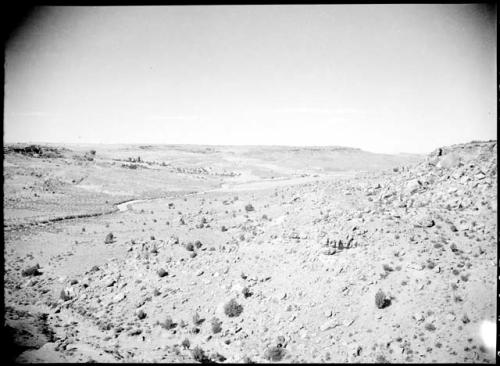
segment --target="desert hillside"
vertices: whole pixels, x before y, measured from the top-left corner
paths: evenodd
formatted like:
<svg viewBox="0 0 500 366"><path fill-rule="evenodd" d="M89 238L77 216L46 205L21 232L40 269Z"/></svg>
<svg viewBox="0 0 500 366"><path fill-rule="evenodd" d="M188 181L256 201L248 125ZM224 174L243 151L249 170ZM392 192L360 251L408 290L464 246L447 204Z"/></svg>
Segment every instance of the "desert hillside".
<svg viewBox="0 0 500 366"><path fill-rule="evenodd" d="M442 147L425 156L376 154L349 148L319 148L144 145L12 145L4 148L4 267L5 320L14 358L19 362L478 362L493 363L495 359L479 337L482 321L496 321L497 229L497 141L484 141Z"/></svg>

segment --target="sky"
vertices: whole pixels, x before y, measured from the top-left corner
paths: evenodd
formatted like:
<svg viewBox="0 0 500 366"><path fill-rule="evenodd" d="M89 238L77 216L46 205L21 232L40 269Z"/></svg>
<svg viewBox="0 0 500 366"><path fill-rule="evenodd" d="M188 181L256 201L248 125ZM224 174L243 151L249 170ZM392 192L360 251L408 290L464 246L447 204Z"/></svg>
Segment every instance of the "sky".
<svg viewBox="0 0 500 366"><path fill-rule="evenodd" d="M436 4L363 4L358 5L174 6L60 6L37 8L7 41L5 52L4 142L197 144L242 145L348 146L381 153L427 153L438 147L475 140L497 139L496 35L496 10L475 4L440 5Z"/></svg>

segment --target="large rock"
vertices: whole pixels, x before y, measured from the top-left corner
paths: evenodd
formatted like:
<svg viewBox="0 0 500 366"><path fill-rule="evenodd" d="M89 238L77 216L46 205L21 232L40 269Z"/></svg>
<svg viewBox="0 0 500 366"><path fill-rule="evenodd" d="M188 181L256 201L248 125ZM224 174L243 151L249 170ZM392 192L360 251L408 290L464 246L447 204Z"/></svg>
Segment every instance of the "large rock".
<svg viewBox="0 0 500 366"><path fill-rule="evenodd" d="M437 168L451 169L452 168L459 166L461 162L460 157L455 153L450 153L442 157L436 165Z"/></svg>

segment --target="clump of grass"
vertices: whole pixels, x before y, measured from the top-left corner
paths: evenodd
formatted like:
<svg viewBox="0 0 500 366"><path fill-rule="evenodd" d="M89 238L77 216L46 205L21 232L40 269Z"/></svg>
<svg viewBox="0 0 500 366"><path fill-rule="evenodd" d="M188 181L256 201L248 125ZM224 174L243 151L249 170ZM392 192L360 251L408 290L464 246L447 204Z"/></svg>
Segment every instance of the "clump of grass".
<svg viewBox="0 0 500 366"><path fill-rule="evenodd" d="M376 293L375 298L375 303L377 307L377 308L381 309L386 307L390 305L390 299L388 299L385 293L381 290L380 290Z"/></svg>
<svg viewBox="0 0 500 366"><path fill-rule="evenodd" d="M282 348L277 346L274 346L267 348L264 354L264 356L266 359L274 362L279 361L283 358L285 354L285 350Z"/></svg>
<svg viewBox="0 0 500 366"><path fill-rule="evenodd" d="M201 347L197 346L192 350L192 355L195 361L202 362L204 362L208 361L208 357L206 355L204 351Z"/></svg>
<svg viewBox="0 0 500 366"><path fill-rule="evenodd" d="M215 334L221 332L222 328L221 327L222 322L217 318L215 316L211 321L211 328L213 333Z"/></svg>
<svg viewBox="0 0 500 366"><path fill-rule="evenodd" d="M241 314L243 310L243 306L239 304L233 299L232 298L229 302L224 305L224 313L229 317L236 317L240 315Z"/></svg>
<svg viewBox="0 0 500 366"><path fill-rule="evenodd" d="M109 233L108 233L105 239L104 243L107 244L113 243L114 237L113 233L111 232Z"/></svg>

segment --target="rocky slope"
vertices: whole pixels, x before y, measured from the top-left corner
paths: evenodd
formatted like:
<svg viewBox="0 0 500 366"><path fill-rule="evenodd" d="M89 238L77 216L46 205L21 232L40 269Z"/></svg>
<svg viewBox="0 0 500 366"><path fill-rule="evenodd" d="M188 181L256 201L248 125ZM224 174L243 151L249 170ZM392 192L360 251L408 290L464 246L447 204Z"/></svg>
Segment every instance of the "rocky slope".
<svg viewBox="0 0 500 366"><path fill-rule="evenodd" d="M222 191L135 204L132 210L105 218L59 223L55 227L7 237L5 256L5 302L10 310L5 315L11 336L24 352L16 356L18 362L190 362L194 361L241 362L494 362L494 357L479 340L479 328L483 320L496 320L496 292L497 150L496 141L456 145L436 150L423 162L380 172L360 173L355 176L253 191ZM63 241L58 250L48 250L53 240ZM104 238L111 231L113 238Z"/></svg>

